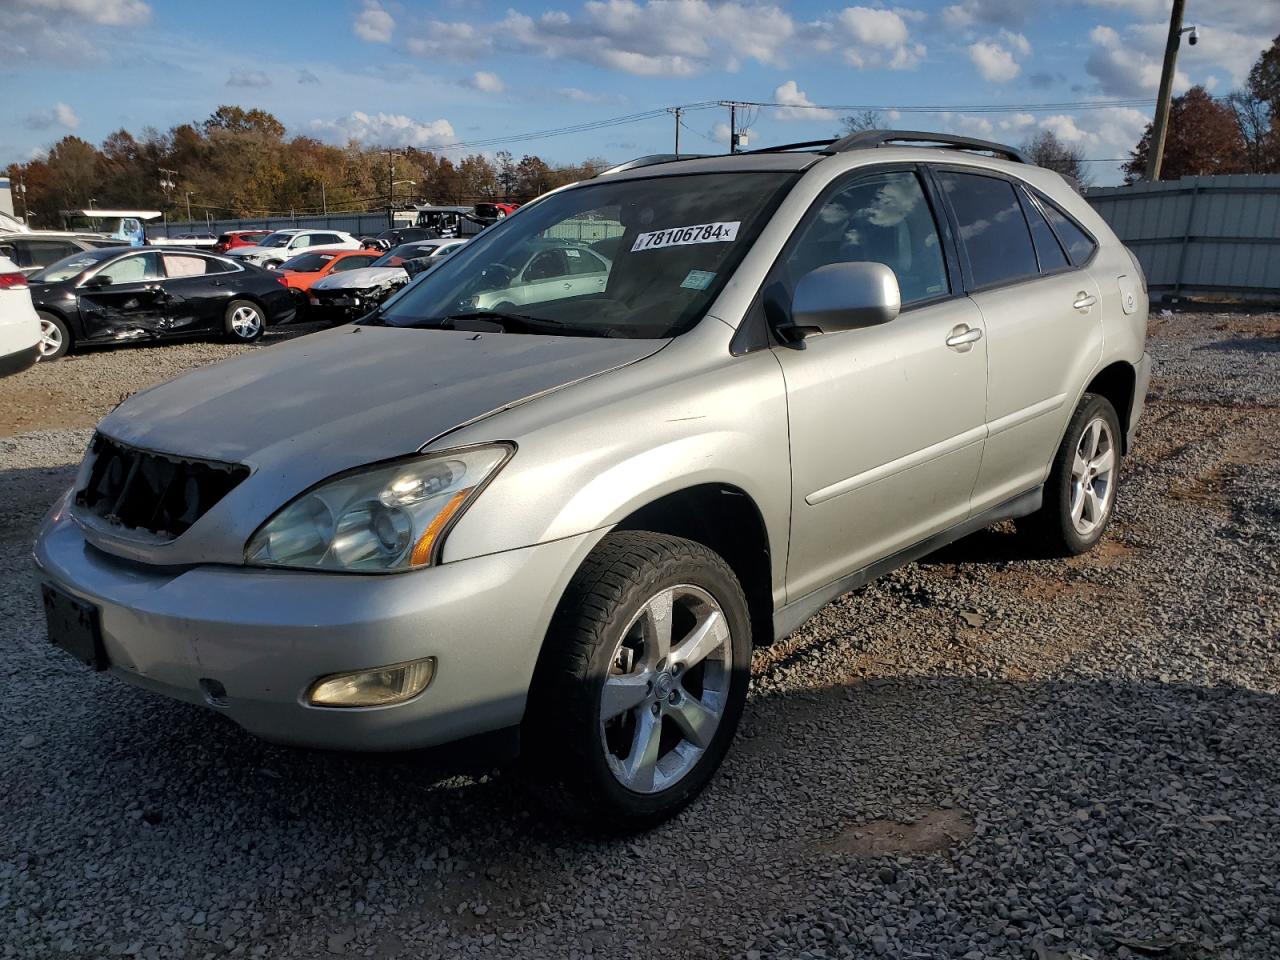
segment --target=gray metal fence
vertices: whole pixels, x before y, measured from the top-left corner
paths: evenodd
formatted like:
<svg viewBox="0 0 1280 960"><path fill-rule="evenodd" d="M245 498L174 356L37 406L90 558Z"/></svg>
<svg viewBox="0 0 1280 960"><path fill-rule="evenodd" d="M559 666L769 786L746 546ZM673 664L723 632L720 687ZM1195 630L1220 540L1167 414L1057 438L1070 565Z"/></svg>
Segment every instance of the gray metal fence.
<svg viewBox="0 0 1280 960"><path fill-rule="evenodd" d="M149 238L156 239L183 233L211 233L215 235L231 230L250 229L265 229L272 230L296 228L308 228L346 231L356 236L375 235L389 228L385 212L372 213L344 214L215 220L209 221L201 220L186 222L171 221L149 224L147 230Z"/></svg>
<svg viewBox="0 0 1280 960"><path fill-rule="evenodd" d="M1178 180L1089 189L1084 196L1138 258L1147 276L1152 296L1192 296L1267 301L1280 300L1280 175L1223 175L1182 178Z"/></svg>

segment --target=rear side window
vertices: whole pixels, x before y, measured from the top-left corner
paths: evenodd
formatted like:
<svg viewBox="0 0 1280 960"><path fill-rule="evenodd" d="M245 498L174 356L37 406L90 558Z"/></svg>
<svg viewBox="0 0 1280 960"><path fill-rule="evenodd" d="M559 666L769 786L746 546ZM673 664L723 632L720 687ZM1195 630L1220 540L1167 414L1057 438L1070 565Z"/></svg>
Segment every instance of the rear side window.
<svg viewBox="0 0 1280 960"><path fill-rule="evenodd" d="M175 254L163 254L164 269L169 278L176 278L205 275L207 260L198 256Z"/></svg>
<svg viewBox="0 0 1280 960"><path fill-rule="evenodd" d="M566 257L568 261L569 273L573 275L600 273L604 272L608 269L603 262L591 252L571 248L564 251Z"/></svg>
<svg viewBox="0 0 1280 960"><path fill-rule="evenodd" d="M18 256L17 263L19 267L43 267L54 263L77 252L79 248L71 242L42 240L20 241L15 245Z"/></svg>
<svg viewBox="0 0 1280 960"><path fill-rule="evenodd" d="M958 221L961 242L968 260L974 287L985 287L1038 276L1039 268L1030 232L1013 186L1009 181L994 177L950 171L938 171L938 180L947 196Z"/></svg>
<svg viewBox="0 0 1280 960"><path fill-rule="evenodd" d="M1067 267L1069 263L1061 245L1037 206L1023 191L1019 190L1019 194L1028 223L1030 227L1040 267L1042 273L1050 273Z"/></svg>
<svg viewBox="0 0 1280 960"><path fill-rule="evenodd" d="M1073 266L1081 266L1089 260L1097 246L1094 240L1080 227L1054 204L1043 197L1038 197L1053 228L1066 248Z"/></svg>

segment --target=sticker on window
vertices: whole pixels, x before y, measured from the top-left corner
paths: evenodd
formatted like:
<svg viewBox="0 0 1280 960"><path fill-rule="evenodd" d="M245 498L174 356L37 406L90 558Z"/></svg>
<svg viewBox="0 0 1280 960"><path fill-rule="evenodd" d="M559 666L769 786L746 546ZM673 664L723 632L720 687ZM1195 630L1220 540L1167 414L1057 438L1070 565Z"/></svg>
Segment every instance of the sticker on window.
<svg viewBox="0 0 1280 960"><path fill-rule="evenodd" d="M662 248L671 246L734 241L740 225L740 221L720 222L671 228L639 234L634 243L631 252Z"/></svg>
<svg viewBox="0 0 1280 960"><path fill-rule="evenodd" d="M716 273L707 271L691 270L681 284L681 288L700 290L704 290L708 288L714 279Z"/></svg>
<svg viewBox="0 0 1280 960"><path fill-rule="evenodd" d="M572 259L579 259L581 255L580 251L575 249L567 249L564 251L566 256Z"/></svg>

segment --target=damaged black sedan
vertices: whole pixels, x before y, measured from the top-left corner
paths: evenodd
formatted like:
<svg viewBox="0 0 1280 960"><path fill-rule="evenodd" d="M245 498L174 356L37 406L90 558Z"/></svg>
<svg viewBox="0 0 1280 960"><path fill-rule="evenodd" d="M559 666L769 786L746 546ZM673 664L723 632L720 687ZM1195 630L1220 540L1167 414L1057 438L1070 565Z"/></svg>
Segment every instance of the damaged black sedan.
<svg viewBox="0 0 1280 960"><path fill-rule="evenodd" d="M245 344L258 340L268 325L288 322L295 314L294 300L278 275L230 258L196 251L118 247L79 252L47 267L29 278L32 298L48 347L41 359L53 359L78 346L214 334Z"/></svg>

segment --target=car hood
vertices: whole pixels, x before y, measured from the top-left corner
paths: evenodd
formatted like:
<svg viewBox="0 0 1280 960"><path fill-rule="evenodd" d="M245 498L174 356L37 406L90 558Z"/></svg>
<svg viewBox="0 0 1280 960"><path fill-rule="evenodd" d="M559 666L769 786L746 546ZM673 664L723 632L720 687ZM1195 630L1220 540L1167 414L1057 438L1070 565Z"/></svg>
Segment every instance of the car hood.
<svg viewBox="0 0 1280 960"><path fill-rule="evenodd" d="M415 453L429 442L458 427L587 378L633 363L659 351L669 341L608 339L374 327L349 325L298 339L204 368L131 397L100 422L100 431L116 440L157 453L250 465L251 474L178 538L166 542L144 532L119 530L77 515L89 541L102 550L141 562L176 566L205 563L242 563L244 544L264 521L304 490L344 470Z"/></svg>
<svg viewBox="0 0 1280 960"><path fill-rule="evenodd" d="M103 420L99 429L118 440L153 451L246 464L276 477L293 492L340 470L414 452L443 433L520 402L651 355L669 341L544 336L350 325L308 336L198 370L129 398Z"/></svg>
<svg viewBox="0 0 1280 960"><path fill-rule="evenodd" d="M390 280L407 278L407 272L401 267L364 267L329 275L316 282L311 289L316 290L361 289L385 283Z"/></svg>

